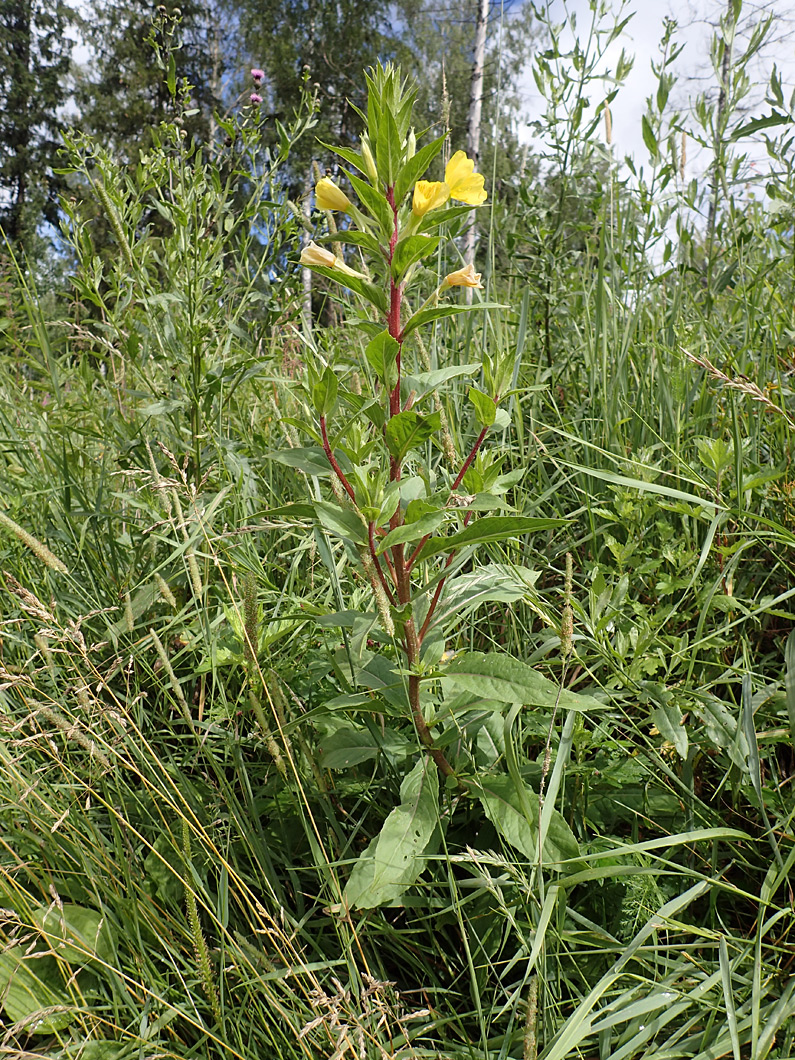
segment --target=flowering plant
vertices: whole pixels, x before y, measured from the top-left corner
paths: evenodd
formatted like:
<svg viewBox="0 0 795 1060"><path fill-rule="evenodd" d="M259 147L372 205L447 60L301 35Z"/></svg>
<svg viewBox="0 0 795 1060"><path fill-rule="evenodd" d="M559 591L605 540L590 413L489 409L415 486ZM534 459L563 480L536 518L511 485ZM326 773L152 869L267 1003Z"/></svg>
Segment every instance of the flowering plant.
<svg viewBox="0 0 795 1060"><path fill-rule="evenodd" d="M378 68L368 76L369 97L359 151L337 147L354 198L326 176L316 186L316 202L320 209L345 213L351 224L328 235L335 252L311 242L300 256L303 265L356 293L367 311L357 324L368 335L361 372L346 380L344 366L315 359L308 364L303 393L315 416L292 421L311 436L316 445L282 454L283 461L317 475L325 468L334 496L315 500L313 510L322 532L342 541L346 557L369 586L374 607L361 613L349 609L336 616L347 643L337 670L351 690L334 705L341 710L371 709L374 697L385 714L411 721L417 743L413 766L401 786L401 801L374 844L356 865L344 894L347 905L365 907L394 899L417 878L438 836L438 770L452 791L480 797L488 816L497 822L505 800L529 804L532 793L510 796L499 777L484 785L465 740L453 742L463 724L478 728L470 713L485 696L494 705L496 672L505 670L507 657L446 652L446 637L457 621L484 600L515 601L531 592L534 575L499 563L472 568L475 547L559 526L561 520L530 518L514 512L505 496L523 473L502 474L500 456L483 451L488 432L511 422L499 403L510 394L515 360L506 352L483 357L482 362L431 368L421 337L422 328L451 315L494 308L487 303L464 304L455 299L455 287L483 288L471 262L444 276L427 297L428 272L421 264L436 254L446 224L487 201L485 180L462 150L452 154L441 182L424 178L445 143L443 136L417 149L411 119L414 95L393 67ZM467 388L473 435L459 452L448 424L439 388L466 377L480 382ZM509 659L513 669L512 703L523 682L533 687L528 700L554 697L558 689L524 664ZM555 819L559 841L554 856L576 856L578 847L562 818ZM347 726L323 744L326 755L355 730ZM356 268L343 261L341 243L357 248ZM416 827L402 829L407 812Z"/></svg>

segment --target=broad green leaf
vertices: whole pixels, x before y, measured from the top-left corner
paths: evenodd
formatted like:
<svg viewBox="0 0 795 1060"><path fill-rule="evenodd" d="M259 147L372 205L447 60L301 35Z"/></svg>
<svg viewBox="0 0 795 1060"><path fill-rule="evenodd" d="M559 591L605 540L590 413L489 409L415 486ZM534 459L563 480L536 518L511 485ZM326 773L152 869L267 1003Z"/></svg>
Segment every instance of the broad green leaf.
<svg viewBox="0 0 795 1060"><path fill-rule="evenodd" d="M439 238L425 235L414 235L403 239L396 245L392 262L392 275L397 282L402 278L411 265L434 253L439 243Z"/></svg>
<svg viewBox="0 0 795 1060"><path fill-rule="evenodd" d="M24 946L15 946L0 954L0 1002L10 1022L18 1024L30 1034L48 1034L65 1028L76 1019L77 1012L55 958L51 956L26 955Z"/></svg>
<svg viewBox="0 0 795 1060"><path fill-rule="evenodd" d="M562 710L603 711L604 705L593 697L563 689L540 674L528 664L502 653L483 654L471 652L456 656L445 669L443 683L455 692L467 691L486 699L512 704L552 708L560 695L559 705Z"/></svg>
<svg viewBox="0 0 795 1060"><path fill-rule="evenodd" d="M397 372L396 359L400 347L397 341L390 335L388 331L384 330L374 337L368 344L365 350L365 355L367 360L384 386L391 391L397 383Z"/></svg>
<svg viewBox="0 0 795 1060"><path fill-rule="evenodd" d="M444 628L453 615L462 616L469 613L485 602L495 602L512 603L527 597L539 577L539 573L522 568L516 568L501 564L489 564L476 570L458 575L448 583L430 627L440 626Z"/></svg>
<svg viewBox="0 0 795 1060"><path fill-rule="evenodd" d="M355 864L344 893L344 900L349 908L368 909L394 901L415 882L425 867L426 859L423 855L431 842L438 823L438 799L439 783L436 765L424 753L401 785L399 805L389 814L379 834Z"/></svg>
<svg viewBox="0 0 795 1060"><path fill-rule="evenodd" d="M683 725L683 717L679 706L671 700L657 706L652 713L652 719L658 730L665 740L674 745L679 756L684 760L687 756L689 743L687 732Z"/></svg>
<svg viewBox="0 0 795 1060"><path fill-rule="evenodd" d="M337 403L338 383L336 375L331 367L327 366L322 376L313 388L312 394L314 407L320 417L326 417L332 413Z"/></svg>
<svg viewBox="0 0 795 1060"><path fill-rule="evenodd" d="M422 178L429 165L441 150L446 137L442 136L418 150L414 156L402 167L395 183L394 194L395 203L399 206L407 193L418 180Z"/></svg>
<svg viewBox="0 0 795 1060"><path fill-rule="evenodd" d="M296 447L266 454L268 458L293 468L298 469L312 476L324 476L330 473L331 468L324 450L320 447Z"/></svg>
<svg viewBox="0 0 795 1060"><path fill-rule="evenodd" d="M86 964L95 958L106 963L111 960L113 953L113 934L105 916L94 910L74 904L66 903L60 909L53 906L40 906L33 914L32 919L46 939L48 947L74 967Z"/></svg>
<svg viewBox="0 0 795 1060"><path fill-rule="evenodd" d="M497 412L497 406L494 400L490 396L472 386L468 393L468 397L474 408L477 419L481 426L486 427L491 427L494 423Z"/></svg>
<svg viewBox="0 0 795 1060"><path fill-rule="evenodd" d="M426 559L438 554L447 552L467 546L519 537L524 534L557 528L566 525L567 519L546 519L512 516L487 516L479 519L463 529L447 537L430 540L424 545L419 558Z"/></svg>
<svg viewBox="0 0 795 1060"><path fill-rule="evenodd" d="M399 413L389 420L386 427L386 441L390 454L397 460L402 460L410 449L426 441L439 431L441 424L440 414L436 412L424 416L413 410L407 410Z"/></svg>
<svg viewBox="0 0 795 1060"><path fill-rule="evenodd" d="M537 859L537 845L539 810L539 796L528 786L520 794L511 778L505 775L484 779L478 794L487 816L505 841L522 853L532 862ZM576 861L580 856L579 846L565 819L557 810L553 810L543 850L543 861L548 865L573 860L573 865L564 867L563 871L575 872L582 869L582 864Z"/></svg>
<svg viewBox="0 0 795 1060"><path fill-rule="evenodd" d="M409 744L405 737L391 729L385 729L383 734L378 733L374 736L369 730L345 726L322 741L321 767L332 769L346 769L374 758L382 751L403 757L408 753Z"/></svg>
<svg viewBox="0 0 795 1060"><path fill-rule="evenodd" d="M436 320L457 314L482 310L510 308L502 304L498 303L475 302L471 305L461 304L448 304L420 310L411 316L403 329L402 335L403 339L418 327Z"/></svg>
<svg viewBox="0 0 795 1060"><path fill-rule="evenodd" d="M445 514L439 510L422 516L414 522L407 522L391 531L387 535L379 544L378 549L379 554L397 544L417 541L427 534L433 533L442 524Z"/></svg>
<svg viewBox="0 0 795 1060"><path fill-rule="evenodd" d="M358 544L367 544L367 531L361 519L353 511L347 510L328 502L317 501L314 506L318 520L325 529L344 539L348 538Z"/></svg>

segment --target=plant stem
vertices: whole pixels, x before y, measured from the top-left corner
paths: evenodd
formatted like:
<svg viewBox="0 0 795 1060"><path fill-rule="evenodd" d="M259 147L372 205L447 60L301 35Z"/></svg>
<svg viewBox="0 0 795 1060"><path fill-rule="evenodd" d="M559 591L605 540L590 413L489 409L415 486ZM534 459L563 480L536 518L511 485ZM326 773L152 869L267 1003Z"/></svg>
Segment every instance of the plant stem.
<svg viewBox="0 0 795 1060"><path fill-rule="evenodd" d="M327 458L333 470L337 475L352 502L355 504L355 494L350 484L341 469L331 449L329 442L327 433L325 416L320 416L320 424L322 443Z"/></svg>

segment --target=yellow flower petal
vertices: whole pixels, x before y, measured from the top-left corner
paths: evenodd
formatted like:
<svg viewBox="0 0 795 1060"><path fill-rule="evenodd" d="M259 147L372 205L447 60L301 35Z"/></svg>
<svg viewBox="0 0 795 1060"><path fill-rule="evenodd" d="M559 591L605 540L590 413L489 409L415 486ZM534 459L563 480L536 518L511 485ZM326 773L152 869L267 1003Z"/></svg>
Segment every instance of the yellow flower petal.
<svg viewBox="0 0 795 1060"><path fill-rule="evenodd" d="M347 212L351 204L346 194L328 177L323 177L317 184L315 189L316 203L319 209L326 210L333 210Z"/></svg>
<svg viewBox="0 0 795 1060"><path fill-rule="evenodd" d="M442 288L460 286L479 289L483 289L481 282L481 274L474 272L474 265L470 263L461 269L451 273L446 276L442 284Z"/></svg>
<svg viewBox="0 0 795 1060"><path fill-rule="evenodd" d="M450 189L450 198L474 206L482 204L487 198L487 193L484 186L485 181L483 175L474 172L474 161L466 156L464 151L458 151L451 158L447 165L445 172L445 181Z"/></svg>
<svg viewBox="0 0 795 1060"><path fill-rule="evenodd" d="M413 196L412 211L415 216L419 218L423 217L426 213L443 205L450 196L450 190L446 182L432 182L421 180L416 183Z"/></svg>
<svg viewBox="0 0 795 1060"><path fill-rule="evenodd" d="M333 253L317 245L313 240L301 251L300 262L303 265L312 265L333 268L338 264L338 260Z"/></svg>

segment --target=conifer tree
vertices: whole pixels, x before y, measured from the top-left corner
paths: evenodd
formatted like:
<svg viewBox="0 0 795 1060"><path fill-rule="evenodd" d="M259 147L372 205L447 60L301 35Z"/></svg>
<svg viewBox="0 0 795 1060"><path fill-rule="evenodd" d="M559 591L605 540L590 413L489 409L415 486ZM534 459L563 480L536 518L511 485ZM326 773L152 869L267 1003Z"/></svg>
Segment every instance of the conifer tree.
<svg viewBox="0 0 795 1060"><path fill-rule="evenodd" d="M0 96L4 100L0 112L0 226L15 251L31 251L43 221L58 225L58 196L64 184L56 173L63 121L60 110L70 94L69 74L72 44L67 31L76 21L75 12L62 0L0 0Z"/></svg>

